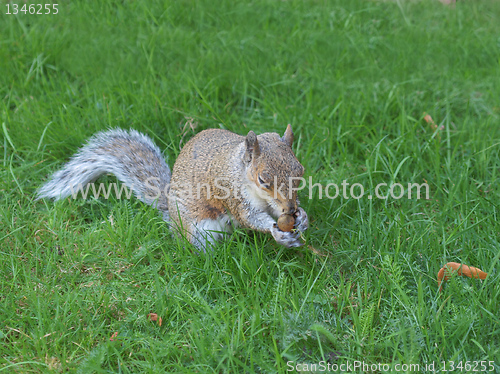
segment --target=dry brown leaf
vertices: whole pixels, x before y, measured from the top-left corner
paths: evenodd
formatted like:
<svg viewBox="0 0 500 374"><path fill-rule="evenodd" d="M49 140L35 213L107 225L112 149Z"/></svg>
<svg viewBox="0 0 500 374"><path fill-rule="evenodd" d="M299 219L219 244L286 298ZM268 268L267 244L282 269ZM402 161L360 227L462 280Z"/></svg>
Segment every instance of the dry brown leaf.
<svg viewBox="0 0 500 374"><path fill-rule="evenodd" d="M431 124L431 128L435 129L434 130L438 127L437 126L430 115L424 112L424 119L427 123Z"/></svg>
<svg viewBox="0 0 500 374"><path fill-rule="evenodd" d="M439 289L440 292L442 289L442 281L448 280L453 272L455 272L459 275L463 275L472 278L478 278L484 280L488 274L477 268L463 264L453 262L449 262L443 267L439 270L437 277Z"/></svg>
<svg viewBox="0 0 500 374"><path fill-rule="evenodd" d="M444 130L444 126L440 126L438 129L438 127L430 115L425 112L424 113L424 119L430 126L430 127L434 133L435 132L437 131L436 137L440 142L441 138L440 131Z"/></svg>
<svg viewBox="0 0 500 374"><path fill-rule="evenodd" d="M162 318L160 317L155 313L149 313L147 316L149 320L153 322L158 321L158 325L161 326L162 324Z"/></svg>
<svg viewBox="0 0 500 374"><path fill-rule="evenodd" d="M315 254L322 257L328 257L328 254L321 251L310 245L308 245L308 248Z"/></svg>

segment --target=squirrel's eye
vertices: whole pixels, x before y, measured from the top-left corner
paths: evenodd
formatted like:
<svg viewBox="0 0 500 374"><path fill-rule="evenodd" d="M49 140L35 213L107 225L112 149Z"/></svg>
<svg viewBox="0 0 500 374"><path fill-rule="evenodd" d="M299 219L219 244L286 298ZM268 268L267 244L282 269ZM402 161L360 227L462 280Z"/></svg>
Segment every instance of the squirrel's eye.
<svg viewBox="0 0 500 374"><path fill-rule="evenodd" d="M267 189L269 188L269 184L264 181L260 176L258 176L258 180L259 182L262 186L263 187Z"/></svg>

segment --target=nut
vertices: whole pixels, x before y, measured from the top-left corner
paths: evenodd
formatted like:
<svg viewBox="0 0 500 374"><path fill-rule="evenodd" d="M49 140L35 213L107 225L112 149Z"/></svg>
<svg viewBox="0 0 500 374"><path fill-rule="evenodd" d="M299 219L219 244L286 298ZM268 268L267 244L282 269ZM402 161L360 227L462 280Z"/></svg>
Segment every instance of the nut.
<svg viewBox="0 0 500 374"><path fill-rule="evenodd" d="M278 228L282 231L286 232L290 232L294 228L295 222L295 217L292 215L287 214L283 214L278 218L277 222Z"/></svg>

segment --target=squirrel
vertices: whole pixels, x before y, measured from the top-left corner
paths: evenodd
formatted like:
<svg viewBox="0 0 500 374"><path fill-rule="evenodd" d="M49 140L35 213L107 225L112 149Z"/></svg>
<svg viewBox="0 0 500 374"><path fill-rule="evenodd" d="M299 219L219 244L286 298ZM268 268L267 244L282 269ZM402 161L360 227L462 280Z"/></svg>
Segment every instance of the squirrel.
<svg viewBox="0 0 500 374"><path fill-rule="evenodd" d="M235 227L247 228L271 234L276 242L287 247L301 247L300 234L308 228L308 216L297 200L298 183L304 173L304 168L297 159L291 148L295 136L289 124L282 138L276 133L264 133L258 136L251 130L246 137L221 129L210 129L202 131L189 140L182 149L171 171L160 150L149 137L135 130L113 129L97 133L58 171L37 192L38 198L62 199L74 193L75 187L85 186L104 174L111 173L126 186L131 189L139 200L154 207L163 214L163 218L179 234L183 235L199 250L204 252L216 241L221 239ZM281 231L274 220L283 213L295 216L294 230L290 232Z"/></svg>

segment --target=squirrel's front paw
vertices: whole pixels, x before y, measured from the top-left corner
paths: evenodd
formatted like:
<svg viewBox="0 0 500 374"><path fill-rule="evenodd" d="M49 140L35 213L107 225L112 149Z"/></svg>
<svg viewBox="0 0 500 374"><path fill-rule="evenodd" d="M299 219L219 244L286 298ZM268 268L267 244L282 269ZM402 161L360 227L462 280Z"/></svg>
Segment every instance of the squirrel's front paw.
<svg viewBox="0 0 500 374"><path fill-rule="evenodd" d="M304 244L300 240L300 231L292 232L286 232L282 231L278 228L276 224L274 224L271 229L271 233L277 243L289 248L302 246Z"/></svg>
<svg viewBox="0 0 500 374"><path fill-rule="evenodd" d="M296 221L294 227L294 228L300 232L304 232L308 227L308 217L306 213L303 208L299 207L295 213L295 217Z"/></svg>

